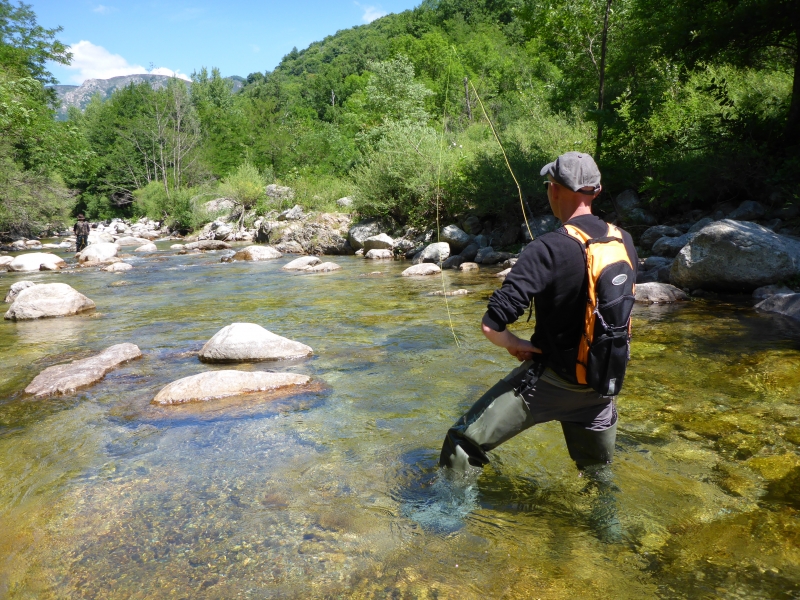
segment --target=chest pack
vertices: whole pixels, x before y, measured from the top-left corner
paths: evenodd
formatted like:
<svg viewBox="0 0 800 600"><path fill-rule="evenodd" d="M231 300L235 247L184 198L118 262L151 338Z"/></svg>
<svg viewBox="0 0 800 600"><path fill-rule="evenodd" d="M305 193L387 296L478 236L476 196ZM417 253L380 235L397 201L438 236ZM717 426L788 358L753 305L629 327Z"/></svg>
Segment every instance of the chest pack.
<svg viewBox="0 0 800 600"><path fill-rule="evenodd" d="M579 242L584 252L588 274L588 293L583 332L579 343L575 375L579 384L587 384L600 394L608 396L617 395L621 389L630 353L631 312L634 304L635 270L623 240L622 231L610 224L605 237L593 238L575 226L567 224L565 228L569 236Z"/></svg>

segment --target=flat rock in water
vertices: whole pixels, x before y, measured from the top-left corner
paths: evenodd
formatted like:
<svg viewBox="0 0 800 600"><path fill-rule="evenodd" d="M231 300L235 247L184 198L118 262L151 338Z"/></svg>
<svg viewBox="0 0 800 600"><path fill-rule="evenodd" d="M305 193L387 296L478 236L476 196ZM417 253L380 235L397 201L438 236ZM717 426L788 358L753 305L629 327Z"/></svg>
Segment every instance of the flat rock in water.
<svg viewBox="0 0 800 600"><path fill-rule="evenodd" d="M139 252L146 253L157 252L158 250L157 246L150 242L145 244L136 248L135 248L134 252Z"/></svg>
<svg viewBox="0 0 800 600"><path fill-rule="evenodd" d="M300 271L304 270L308 267L320 264L321 260L315 256L304 256L295 259L291 261L282 267L283 270L296 270Z"/></svg>
<svg viewBox="0 0 800 600"><path fill-rule="evenodd" d="M77 255L76 256L81 263L90 262L103 262L116 257L120 247L113 243L99 243L88 246Z"/></svg>
<svg viewBox="0 0 800 600"><path fill-rule="evenodd" d="M182 244L172 244L170 247L170 249L175 250L181 250L185 249L184 245Z"/></svg>
<svg viewBox="0 0 800 600"><path fill-rule="evenodd" d="M67 364L51 366L40 373L25 389L25 393L40 397L74 392L76 389L90 385L102 379L107 373L121 364L142 356L140 349L132 343L122 343L110 347L99 354L85 359L77 360Z"/></svg>
<svg viewBox="0 0 800 600"><path fill-rule="evenodd" d="M445 291L441 290L432 292L427 295L434 296L445 296L449 297L466 295L470 293L467 289L459 289L452 291Z"/></svg>
<svg viewBox="0 0 800 600"><path fill-rule="evenodd" d="M432 263L423 263L415 265L408 268L401 273L402 277L417 276L422 276L435 275L441 272L441 269L436 265Z"/></svg>
<svg viewBox="0 0 800 600"><path fill-rule="evenodd" d="M218 332L204 345L199 354L200 360L204 362L241 362L278 360L303 358L311 355L313 351L311 347L275 334L254 323L234 323L225 327Z"/></svg>
<svg viewBox="0 0 800 600"><path fill-rule="evenodd" d="M315 273L324 272L329 272L339 270L341 270L341 266L333 262L325 262L317 265L306 267L305 272L311 272Z"/></svg>
<svg viewBox="0 0 800 600"><path fill-rule="evenodd" d="M53 283L51 284L41 284L26 288L19 293L4 317L8 320L25 320L41 318L67 316L94 309L96 304L67 284L61 283Z"/></svg>
<svg viewBox="0 0 800 600"><path fill-rule="evenodd" d="M66 266L66 262L60 257L56 255L48 253L32 253L30 254L23 254L16 257L9 263L7 267L8 271L17 272L27 272L45 270L56 270Z"/></svg>
<svg viewBox="0 0 800 600"><path fill-rule="evenodd" d="M233 247L226 242L219 240L201 240L199 241L185 244L184 248L187 250L215 250L230 249Z"/></svg>
<svg viewBox="0 0 800 600"><path fill-rule="evenodd" d="M467 271L476 271L480 270L480 266L474 262L463 262L458 268L458 270L466 272Z"/></svg>
<svg viewBox="0 0 800 600"><path fill-rule="evenodd" d="M651 304L658 303L669 303L689 300L689 296L680 289L672 285L663 283L652 282L648 283L636 284L635 297L636 302L647 303Z"/></svg>
<svg viewBox="0 0 800 600"><path fill-rule="evenodd" d="M759 302L774 295L783 294L794 294L794 290L782 285L769 285L767 286L763 286L754 290L752 295L753 299Z"/></svg>
<svg viewBox="0 0 800 600"><path fill-rule="evenodd" d="M504 278L510 273L511 269L510 267L496 274L495 276L499 278Z"/></svg>
<svg viewBox="0 0 800 600"><path fill-rule="evenodd" d="M103 268L104 271L111 272L122 272L130 270L133 268L130 264L122 262L117 262Z"/></svg>
<svg viewBox="0 0 800 600"><path fill-rule="evenodd" d="M151 240L140 237L126 236L117 239L114 243L118 246L136 246L138 247L150 243Z"/></svg>
<svg viewBox="0 0 800 600"><path fill-rule="evenodd" d="M309 383L311 377L290 373L249 372L230 370L217 370L183 378L169 384L158 393L153 400L152 404L172 405L209 400L251 393L272 391L284 388L291 388Z"/></svg>
<svg viewBox="0 0 800 600"><path fill-rule="evenodd" d="M387 249L372 249L367 251L365 255L365 259L377 260L384 259L393 259L393 254L391 250Z"/></svg>
<svg viewBox="0 0 800 600"><path fill-rule="evenodd" d="M756 305L756 309L768 312L778 313L791 318L800 320L800 294L795 293L789 294L778 294L770 296Z"/></svg>
<svg viewBox="0 0 800 600"><path fill-rule="evenodd" d="M24 280L14 283L10 288L5 298L5 303L11 303L14 301L21 291L30 287L37 285L37 284L31 281Z"/></svg>
<svg viewBox="0 0 800 600"><path fill-rule="evenodd" d="M235 253L232 260L257 261L261 261L277 259L283 256L278 250L270 246L249 246Z"/></svg>

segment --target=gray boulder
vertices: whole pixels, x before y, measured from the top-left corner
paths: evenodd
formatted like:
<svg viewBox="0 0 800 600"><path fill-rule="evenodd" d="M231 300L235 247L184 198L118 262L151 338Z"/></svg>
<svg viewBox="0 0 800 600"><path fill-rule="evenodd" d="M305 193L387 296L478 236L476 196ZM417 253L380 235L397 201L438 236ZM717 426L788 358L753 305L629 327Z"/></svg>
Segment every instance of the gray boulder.
<svg viewBox="0 0 800 600"><path fill-rule="evenodd" d="M148 243L136 248L135 248L134 252L141 253L148 253L157 252L158 250L157 246L152 243Z"/></svg>
<svg viewBox="0 0 800 600"><path fill-rule="evenodd" d="M236 252L233 256L233 260L256 261L261 261L277 259L283 256L278 250L270 246L250 246Z"/></svg>
<svg viewBox="0 0 800 600"><path fill-rule="evenodd" d="M303 218L304 214L301 206L296 205L290 209L284 211L280 213L277 217L277 221L290 221L299 220Z"/></svg>
<svg viewBox="0 0 800 600"><path fill-rule="evenodd" d="M201 240L199 241L185 244L184 248L187 250L202 250L200 251L214 250L231 249L232 247L229 243L218 240Z"/></svg>
<svg viewBox="0 0 800 600"><path fill-rule="evenodd" d="M641 225L655 225L656 221L655 217L643 209L637 193L632 190L626 190L619 194L615 199L614 204L619 215L624 222Z"/></svg>
<svg viewBox="0 0 800 600"><path fill-rule="evenodd" d="M422 263L431 263L442 264L450 255L450 245L446 242L437 242L430 244L423 249L418 260Z"/></svg>
<svg viewBox="0 0 800 600"><path fill-rule="evenodd" d="M715 220L709 217L706 217L701 219L695 223L689 228L688 233L691 234L698 232L711 223Z"/></svg>
<svg viewBox="0 0 800 600"><path fill-rule="evenodd" d="M95 303L85 296L67 284L61 283L52 283L31 286L19 292L17 296L4 316L5 320L26 320L51 317L67 316L95 309Z"/></svg>
<svg viewBox="0 0 800 600"><path fill-rule="evenodd" d="M322 273L336 271L342 268L339 264L332 262L324 262L317 265L310 266L306 267L305 272L314 273Z"/></svg>
<svg viewBox="0 0 800 600"><path fill-rule="evenodd" d="M658 256L672 258L678 255L682 248L688 244L696 234L687 233L677 237L663 237L656 241L652 248L652 252Z"/></svg>
<svg viewBox="0 0 800 600"><path fill-rule="evenodd" d="M352 198L348 197L339 198L336 202L338 206L345 208L352 206L353 202Z"/></svg>
<svg viewBox="0 0 800 600"><path fill-rule="evenodd" d="M287 200L293 200L295 195L294 191L292 188L285 186L280 186L276 184L271 184L266 186L265 190L268 197L274 200L282 201Z"/></svg>
<svg viewBox="0 0 800 600"><path fill-rule="evenodd" d="M483 264L483 258L494 254L494 250L491 246L487 246L479 249L474 258L474 262L479 264Z"/></svg>
<svg viewBox="0 0 800 600"><path fill-rule="evenodd" d="M754 290L752 295L753 299L759 302L771 296L782 294L794 294L793 290L783 285L766 285L768 286L763 286Z"/></svg>
<svg viewBox="0 0 800 600"><path fill-rule="evenodd" d="M466 233L457 226L451 224L442 229L439 237L440 241L448 243L453 252L458 253L469 245L472 240L472 236Z"/></svg>
<svg viewBox="0 0 800 600"><path fill-rule="evenodd" d="M666 257L654 256L650 256L643 261L643 266L645 270L651 270L653 269L671 265L674 260Z"/></svg>
<svg viewBox="0 0 800 600"><path fill-rule="evenodd" d="M496 251L490 246L482 249L478 252L474 262L485 265L490 265L499 263L514 257L513 254L505 252L500 252Z"/></svg>
<svg viewBox="0 0 800 600"><path fill-rule="evenodd" d="M756 305L756 309L767 312L778 313L794 319L800 320L800 294L795 293L789 294L778 294L770 296Z"/></svg>
<svg viewBox="0 0 800 600"><path fill-rule="evenodd" d="M480 234L482 235L478 235L473 239L474 243L478 245L479 248L484 248L489 246L489 239L486 235Z"/></svg>
<svg viewBox="0 0 800 600"><path fill-rule="evenodd" d="M522 223L521 228L522 235L526 242L532 241L530 236L531 232L535 238L558 229L561 225L561 221L553 215L543 215L539 216L535 216L529 219L528 223ZM530 232L527 230L530 226Z"/></svg>
<svg viewBox="0 0 800 600"><path fill-rule="evenodd" d="M404 270L401 274L403 277L436 275L442 271L437 265L430 263L422 263L420 264L414 265Z"/></svg>
<svg viewBox="0 0 800 600"><path fill-rule="evenodd" d="M40 397L72 393L79 388L88 386L104 378L105 374L122 364L131 360L141 357L142 353L136 345L129 343L122 343L110 347L99 354L66 364L51 366L40 373L25 389L25 393Z"/></svg>
<svg viewBox="0 0 800 600"><path fill-rule="evenodd" d="M766 213L765 207L759 203L754 201L744 201L735 209L727 215L727 218L732 220L749 221L760 219L764 217Z"/></svg>
<svg viewBox="0 0 800 600"><path fill-rule="evenodd" d="M642 233L639 240L639 245L643 248L647 250L651 249L655 243L655 242L664 237L678 237L683 233L674 227L666 225L657 225L649 228Z"/></svg>
<svg viewBox="0 0 800 600"><path fill-rule="evenodd" d="M460 254L460 255L465 261L469 262L474 261L480 249L479 245L473 242L464 249Z"/></svg>
<svg viewBox="0 0 800 600"><path fill-rule="evenodd" d="M467 261L463 256L455 255L450 257L442 263L442 269L456 269L463 263Z"/></svg>
<svg viewBox="0 0 800 600"><path fill-rule="evenodd" d="M475 235L479 234L483 230L483 225L479 218L475 215L469 215L464 219L463 223L463 227L466 232L470 234Z"/></svg>
<svg viewBox="0 0 800 600"><path fill-rule="evenodd" d="M379 234L368 238L363 242L363 247L366 253L367 252L373 249L385 249L392 250L394 243L394 241L391 237L384 233Z"/></svg>
<svg viewBox="0 0 800 600"><path fill-rule="evenodd" d="M23 280L12 284L5 298L5 303L11 303L14 301L21 291L30 287L37 285L37 284L31 281Z"/></svg>
<svg viewBox="0 0 800 600"><path fill-rule="evenodd" d="M218 331L202 348L199 354L200 361L219 363L282 360L303 358L311 355L314 351L309 346L283 337L275 334L254 323L234 323Z"/></svg>
<svg viewBox="0 0 800 600"><path fill-rule="evenodd" d="M681 250L672 266L671 281L682 288L722 291L741 291L750 290L786 279L800 272L800 242L773 232L754 223L726 219L712 223L697 233L692 241Z"/></svg>
<svg viewBox="0 0 800 600"><path fill-rule="evenodd" d="M216 370L183 378L167 385L156 395L151 403L162 405L176 405L191 402L197 402L260 392L272 392L280 390L293 391L299 386L307 385L310 380L308 376L290 373L255 372L228 370Z"/></svg>
<svg viewBox="0 0 800 600"><path fill-rule="evenodd" d="M353 249L356 250L363 248L364 241L370 237L378 235L381 231L381 227L379 222L375 220L367 220L355 224L349 229L347 239Z"/></svg>
<svg viewBox="0 0 800 600"><path fill-rule="evenodd" d="M670 284L653 282L651 283L636 284L635 297L636 302L652 304L657 303L669 303L689 300L689 296L680 289Z"/></svg>
<svg viewBox="0 0 800 600"><path fill-rule="evenodd" d="M66 267L66 262L60 257L56 255L44 252L40 253L23 254L16 257L7 265L7 270L13 272L28 272L44 270L56 270L60 268Z"/></svg>

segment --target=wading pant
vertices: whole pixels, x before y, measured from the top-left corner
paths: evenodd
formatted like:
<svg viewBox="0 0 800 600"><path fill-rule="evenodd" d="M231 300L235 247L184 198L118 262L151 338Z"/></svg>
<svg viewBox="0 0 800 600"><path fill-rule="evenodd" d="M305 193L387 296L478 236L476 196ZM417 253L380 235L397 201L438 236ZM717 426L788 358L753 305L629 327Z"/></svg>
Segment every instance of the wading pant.
<svg viewBox="0 0 800 600"><path fill-rule="evenodd" d="M487 391L448 431L441 451L440 465L462 471L470 466L482 466L490 462L486 453L535 424L556 420L560 422L570 456L582 471L587 466L609 464L613 458L617 416L613 399L594 392L573 391L558 387L542 380L534 374L537 368L531 360L521 365Z"/></svg>
<svg viewBox="0 0 800 600"><path fill-rule="evenodd" d="M76 237L76 252L79 252L86 248L87 244L88 236L79 234Z"/></svg>

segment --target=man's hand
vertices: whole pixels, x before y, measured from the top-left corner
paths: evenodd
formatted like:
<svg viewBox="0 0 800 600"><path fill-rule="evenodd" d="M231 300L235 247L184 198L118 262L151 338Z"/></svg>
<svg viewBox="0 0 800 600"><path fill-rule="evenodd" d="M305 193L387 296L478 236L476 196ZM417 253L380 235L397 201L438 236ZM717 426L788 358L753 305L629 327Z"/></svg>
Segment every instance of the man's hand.
<svg viewBox="0 0 800 600"><path fill-rule="evenodd" d="M530 360L535 353L540 354L541 350L533 345L529 341L521 339L507 330L500 332L495 331L484 324L482 328L484 334L493 344L506 349L509 353L520 361Z"/></svg>

